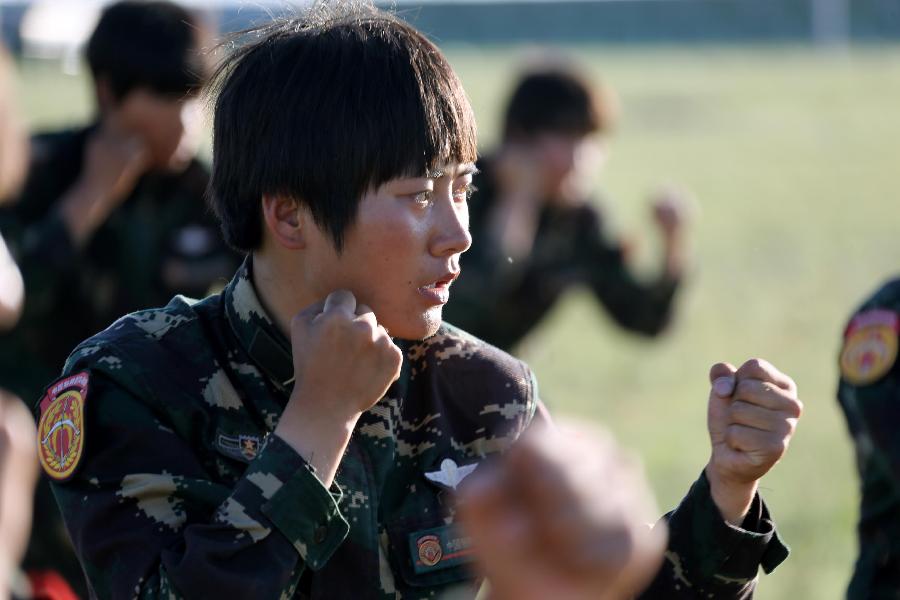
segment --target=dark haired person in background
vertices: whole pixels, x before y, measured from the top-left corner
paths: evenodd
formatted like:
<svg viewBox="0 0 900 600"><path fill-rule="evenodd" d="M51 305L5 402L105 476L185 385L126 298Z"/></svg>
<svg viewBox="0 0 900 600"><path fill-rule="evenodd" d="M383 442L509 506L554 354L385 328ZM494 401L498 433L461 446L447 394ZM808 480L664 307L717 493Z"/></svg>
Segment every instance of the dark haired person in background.
<svg viewBox="0 0 900 600"><path fill-rule="evenodd" d="M454 299L447 307L447 320L508 351L516 345L535 327L567 289L579 284L589 288L619 325L631 331L647 335L658 335L669 322L675 297L685 268L684 200L673 190L661 192L653 205L654 217L663 238L662 264L656 280L642 281L630 269L625 245L606 230L603 214L587 192L588 178L603 165L606 138L613 124L615 108L612 98L569 67L553 65L524 74L515 87L507 108L501 147L479 163L481 173L474 183L480 193L472 206L473 249L463 258L464 275L456 285Z"/></svg>
<svg viewBox="0 0 900 600"><path fill-rule="evenodd" d="M13 333L0 339L1 372L23 399L36 397L47 380L57 375L74 344L102 329L123 313L162 303L176 293L205 296L211 285L234 269L236 258L226 248L204 201L209 172L195 157L200 116L197 95L210 70L203 52L205 27L195 14L168 2L126 1L107 7L86 46L96 94L97 121L83 128L38 135L32 139L32 158L28 177L19 201L0 216L0 224L23 273L28 301L22 321Z"/></svg>
<svg viewBox="0 0 900 600"><path fill-rule="evenodd" d="M127 312L163 303L176 294L205 296L211 285L233 272L237 258L225 245L204 200L209 171L195 159L199 113L196 97L211 71L202 51L205 27L196 15L168 2L127 1L106 7L88 43L86 53L96 91L97 121L83 128L34 136L29 173L19 200L0 215L0 226L24 277L26 301L20 324L0 338L0 381L28 403L38 399L46 382L58 375L71 348ZM33 537L25 567L61 565L70 557L65 574L71 580L82 578L44 482L38 492Z"/></svg>

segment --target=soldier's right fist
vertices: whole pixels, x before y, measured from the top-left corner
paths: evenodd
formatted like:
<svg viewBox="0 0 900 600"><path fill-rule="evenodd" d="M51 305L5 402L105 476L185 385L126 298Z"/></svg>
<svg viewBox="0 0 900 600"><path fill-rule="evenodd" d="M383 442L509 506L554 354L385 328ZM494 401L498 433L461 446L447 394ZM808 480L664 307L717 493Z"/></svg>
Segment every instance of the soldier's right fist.
<svg viewBox="0 0 900 600"><path fill-rule="evenodd" d="M391 383L398 378L402 361L402 352L393 342L384 327L379 324L371 308L363 304L358 304L353 294L345 289L333 292L322 302L309 307L296 315L291 321L291 336L295 380L293 396L305 396L310 410L324 410L339 418L353 418L371 407L384 395Z"/></svg>
<svg viewBox="0 0 900 600"><path fill-rule="evenodd" d="M303 310L292 319L290 326L295 381L293 391L275 432L312 466L323 484L330 486L353 429L360 415L375 404L399 376L403 353L393 342L384 327L379 325L370 307L358 303L353 294L345 289L330 293L326 299Z"/></svg>

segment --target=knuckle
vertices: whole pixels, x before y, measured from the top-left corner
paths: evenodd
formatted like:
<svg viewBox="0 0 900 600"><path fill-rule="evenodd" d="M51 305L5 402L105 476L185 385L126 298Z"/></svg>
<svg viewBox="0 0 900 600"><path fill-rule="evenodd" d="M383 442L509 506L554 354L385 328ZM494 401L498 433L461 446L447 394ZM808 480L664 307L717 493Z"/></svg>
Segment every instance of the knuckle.
<svg viewBox="0 0 900 600"><path fill-rule="evenodd" d="M757 358L752 358L745 361L743 365L744 370L756 372L756 371L760 370L761 366L761 359Z"/></svg>
<svg viewBox="0 0 900 600"><path fill-rule="evenodd" d="M780 399L781 403L778 408L778 409L790 418L796 419L800 417L803 411L803 405L801 401L787 394L783 394Z"/></svg>

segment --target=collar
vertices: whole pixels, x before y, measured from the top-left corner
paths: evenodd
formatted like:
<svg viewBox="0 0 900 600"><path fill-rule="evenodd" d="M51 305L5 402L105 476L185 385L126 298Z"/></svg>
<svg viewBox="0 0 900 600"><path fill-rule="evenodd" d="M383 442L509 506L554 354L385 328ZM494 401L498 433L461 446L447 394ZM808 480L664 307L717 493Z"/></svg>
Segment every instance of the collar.
<svg viewBox="0 0 900 600"><path fill-rule="evenodd" d="M223 292L223 302L227 319L233 332L241 345L256 365L280 390L289 393L294 380L292 354L290 344L263 307L259 299L252 281L252 254L248 254L239 270Z"/></svg>

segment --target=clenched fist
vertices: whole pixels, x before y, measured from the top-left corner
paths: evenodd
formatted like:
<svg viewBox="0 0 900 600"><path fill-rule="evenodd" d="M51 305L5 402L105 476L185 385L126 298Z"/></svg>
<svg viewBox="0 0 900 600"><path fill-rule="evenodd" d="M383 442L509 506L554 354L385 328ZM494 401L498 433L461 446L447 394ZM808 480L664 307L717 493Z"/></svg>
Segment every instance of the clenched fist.
<svg viewBox="0 0 900 600"><path fill-rule="evenodd" d="M348 418L363 412L375 404L384 394L392 382L398 378L403 355L383 326L379 325L370 307L358 303L352 293L343 289L330 293L323 303L318 303L300 312L292 319L291 329L295 382L295 395L307 395L320 408L340 418Z"/></svg>
<svg viewBox="0 0 900 600"><path fill-rule="evenodd" d="M708 426L712 448L711 457L706 470L714 500L727 520L737 523L742 519L755 493L758 480L778 462L786 451L803 409L794 381L765 360L753 359L746 362L737 370L731 364L721 363L712 366L710 373L711 389L708 407Z"/></svg>
<svg viewBox="0 0 900 600"><path fill-rule="evenodd" d="M322 482L329 486L358 417L376 403L399 376L402 362L402 353L368 306L358 303L352 292L341 290L330 293L326 299L301 311L290 321L295 383L291 397L275 432L303 456L316 470Z"/></svg>
<svg viewBox="0 0 900 600"><path fill-rule="evenodd" d="M490 600L620 600L632 597L649 582L660 566L666 542L665 525L649 526L658 515L640 466L617 446L609 435L568 427L561 431L531 428L496 464L480 466L461 487L460 513L464 527L475 543L479 566L490 584Z"/></svg>

